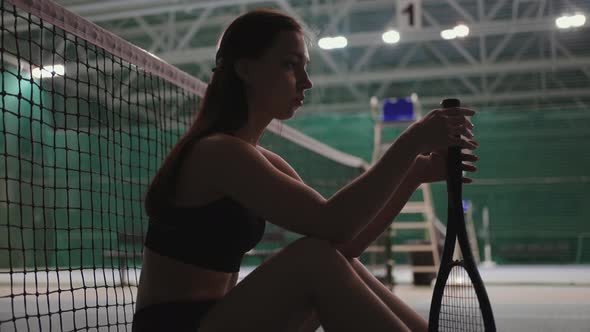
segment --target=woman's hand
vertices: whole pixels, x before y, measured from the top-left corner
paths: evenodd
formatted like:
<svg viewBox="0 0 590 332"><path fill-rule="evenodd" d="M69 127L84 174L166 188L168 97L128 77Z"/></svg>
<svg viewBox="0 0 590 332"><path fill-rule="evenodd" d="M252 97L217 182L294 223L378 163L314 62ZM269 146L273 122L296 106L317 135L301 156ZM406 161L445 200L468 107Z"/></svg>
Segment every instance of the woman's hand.
<svg viewBox="0 0 590 332"><path fill-rule="evenodd" d="M447 176L447 165L448 149L442 149L426 154L421 154L417 156L409 172L409 176L420 184L423 183L428 183L446 180ZM462 170L469 172L475 172L478 168L470 163L478 161L480 159L475 155L471 154L461 153L462 166ZM473 183L473 178L462 176L462 183ZM477 145L477 142L470 140L472 144Z"/></svg>
<svg viewBox="0 0 590 332"><path fill-rule="evenodd" d="M467 117L475 115L475 111L466 108L456 107L454 108L436 109L432 111L411 126L404 132L403 136L408 138L416 144L417 152L421 154L428 154L445 149L451 146L457 146L466 149L474 150L477 146L470 141L473 137L472 130L474 126Z"/></svg>
<svg viewBox="0 0 590 332"><path fill-rule="evenodd" d="M471 130L475 127L468 118L476 113L468 108L455 107L453 108L435 109L407 129L404 134L416 143L419 152L408 174L415 181L420 184L441 181L447 179L447 154L449 146L457 146L463 149L472 150L476 149L478 145ZM467 162L477 162L478 158L476 155L461 153L462 170L470 172L477 171L476 167ZM465 183L470 183L474 180L464 176L461 180Z"/></svg>

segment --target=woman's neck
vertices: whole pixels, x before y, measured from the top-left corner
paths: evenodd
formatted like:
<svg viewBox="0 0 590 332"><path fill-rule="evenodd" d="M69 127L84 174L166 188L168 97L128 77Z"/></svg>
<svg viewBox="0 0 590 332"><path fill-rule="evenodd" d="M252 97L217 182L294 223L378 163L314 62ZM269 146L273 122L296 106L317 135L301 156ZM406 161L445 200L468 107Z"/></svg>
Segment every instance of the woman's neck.
<svg viewBox="0 0 590 332"><path fill-rule="evenodd" d="M265 119L258 117L254 116L253 112L251 112L247 123L243 127L236 131L234 136L238 137L243 140L254 146L258 145L259 142L263 135L266 128L272 119Z"/></svg>

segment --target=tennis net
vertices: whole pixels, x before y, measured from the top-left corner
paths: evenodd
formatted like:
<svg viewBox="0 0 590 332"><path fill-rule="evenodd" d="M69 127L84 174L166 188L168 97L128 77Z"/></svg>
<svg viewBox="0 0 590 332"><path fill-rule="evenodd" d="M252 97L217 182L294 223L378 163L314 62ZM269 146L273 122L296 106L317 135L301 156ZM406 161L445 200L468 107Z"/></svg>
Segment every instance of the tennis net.
<svg viewBox="0 0 590 332"><path fill-rule="evenodd" d="M143 206L143 198L149 182L165 156L193 119L206 84L50 1L0 0L2 12L0 50L1 113L0 124L0 331L54 331L130 329L141 262L141 252L147 221ZM339 152L285 125L273 122L261 143L279 153L297 169L305 181L327 197L364 171L367 166L361 159Z"/></svg>

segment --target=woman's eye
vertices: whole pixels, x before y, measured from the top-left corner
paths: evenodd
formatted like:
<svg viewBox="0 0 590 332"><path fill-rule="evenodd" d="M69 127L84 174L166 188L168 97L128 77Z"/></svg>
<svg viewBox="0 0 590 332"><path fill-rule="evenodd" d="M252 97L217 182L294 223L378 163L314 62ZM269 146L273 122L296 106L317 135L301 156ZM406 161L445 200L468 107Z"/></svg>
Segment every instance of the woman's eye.
<svg viewBox="0 0 590 332"><path fill-rule="evenodd" d="M286 67L290 69L292 69L296 67L296 63L292 61L288 61L287 63L286 61Z"/></svg>

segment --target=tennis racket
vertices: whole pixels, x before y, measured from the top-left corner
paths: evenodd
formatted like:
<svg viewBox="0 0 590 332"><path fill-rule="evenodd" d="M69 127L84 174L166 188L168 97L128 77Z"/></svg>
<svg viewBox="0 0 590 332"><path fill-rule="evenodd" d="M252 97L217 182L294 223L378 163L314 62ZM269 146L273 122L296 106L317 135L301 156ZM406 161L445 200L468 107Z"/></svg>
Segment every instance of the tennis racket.
<svg viewBox="0 0 590 332"><path fill-rule="evenodd" d="M447 172L448 214L446 235L443 252L431 303L429 318L429 332L450 331L496 331L493 313L484 284L479 274L468 240L462 204L462 188L461 147L450 147L448 151ZM444 99L442 103L442 108L459 107L461 102L457 99ZM455 261L453 257L455 251L456 241L463 257Z"/></svg>

